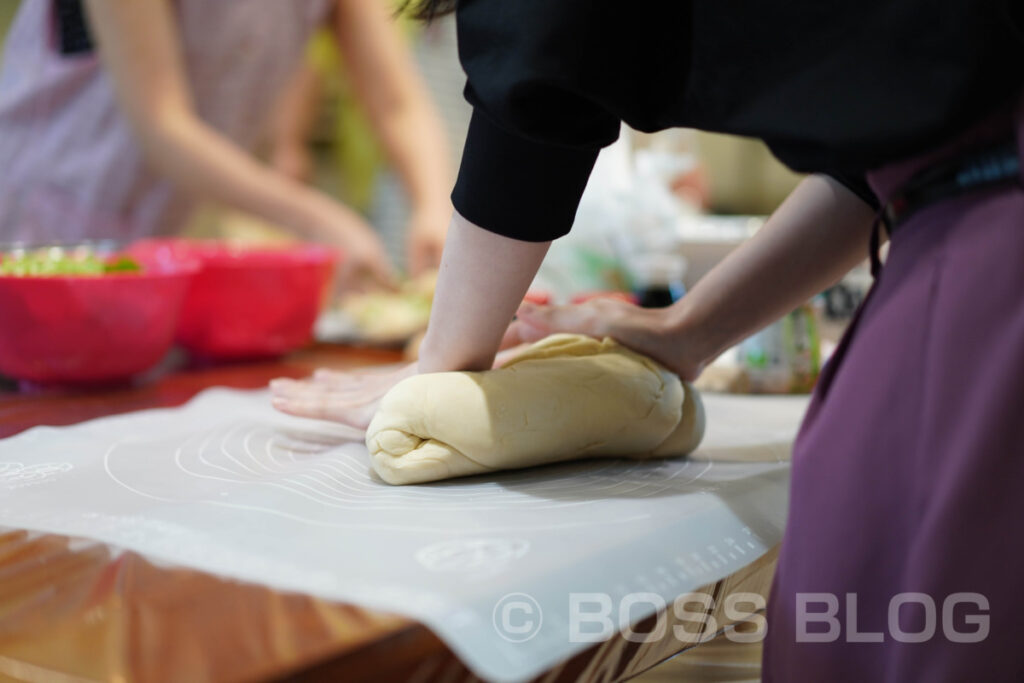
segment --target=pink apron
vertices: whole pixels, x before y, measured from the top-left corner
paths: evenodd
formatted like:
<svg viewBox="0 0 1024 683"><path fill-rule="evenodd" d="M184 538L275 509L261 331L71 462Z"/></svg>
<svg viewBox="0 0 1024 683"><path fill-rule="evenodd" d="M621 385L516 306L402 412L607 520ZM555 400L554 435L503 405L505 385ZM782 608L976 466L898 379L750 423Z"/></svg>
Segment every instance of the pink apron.
<svg viewBox="0 0 1024 683"><path fill-rule="evenodd" d="M71 57L58 53L53 0L24 0L7 39L0 80L0 242L47 242L105 238L125 240L177 231L188 217L195 201L149 167L128 123L117 106L111 81L95 52ZM248 151L265 139L275 102L301 61L308 36L326 17L331 0L168 0L174 3L189 85L200 118Z"/></svg>

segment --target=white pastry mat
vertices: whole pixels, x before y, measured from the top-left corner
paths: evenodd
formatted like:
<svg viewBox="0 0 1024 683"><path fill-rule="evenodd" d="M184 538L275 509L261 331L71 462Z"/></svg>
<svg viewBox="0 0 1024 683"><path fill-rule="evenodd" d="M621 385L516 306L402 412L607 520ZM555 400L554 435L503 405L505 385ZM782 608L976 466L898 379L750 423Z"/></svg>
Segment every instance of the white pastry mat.
<svg viewBox="0 0 1024 683"><path fill-rule="evenodd" d="M39 427L0 442L0 525L86 537L142 553L148 557L243 580L409 615L428 625L481 677L512 682L530 678L591 645L569 642L569 593L604 592L618 605L618 597L636 591L659 593L669 603L681 594L724 577L756 559L780 540L787 504L788 466L785 462L729 463L682 459L663 461L594 460L421 486L391 487L372 476L361 435L334 425L291 418L271 410L267 393L209 389L181 408L144 411L61 428ZM734 450L745 458L759 451L773 458L785 452L806 406L805 398L705 396L709 428L703 452L720 457ZM496 603L510 593L527 593L544 613L538 633L524 643L509 642L494 625Z"/></svg>

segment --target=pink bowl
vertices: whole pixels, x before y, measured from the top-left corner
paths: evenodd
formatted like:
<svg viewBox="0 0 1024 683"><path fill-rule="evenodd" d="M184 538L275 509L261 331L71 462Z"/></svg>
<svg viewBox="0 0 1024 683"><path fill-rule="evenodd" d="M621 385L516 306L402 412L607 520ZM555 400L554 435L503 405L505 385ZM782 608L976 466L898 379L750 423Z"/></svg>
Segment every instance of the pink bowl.
<svg viewBox="0 0 1024 683"><path fill-rule="evenodd" d="M0 374L37 383L101 383L125 379L156 365L172 346L186 292L195 267L189 263L173 262L151 263L142 258L144 269L142 273L117 273L100 276L60 276L32 277L0 276L0 320L4 321L0 339Z"/></svg>
<svg viewBox="0 0 1024 683"><path fill-rule="evenodd" d="M336 251L316 245L293 245L278 247L241 248L220 242L189 240L149 240L133 245L130 252L151 258L196 261L199 267L186 297L177 336L178 342L196 356L215 359L244 359L277 356L310 343L315 321L323 305L339 257Z"/></svg>

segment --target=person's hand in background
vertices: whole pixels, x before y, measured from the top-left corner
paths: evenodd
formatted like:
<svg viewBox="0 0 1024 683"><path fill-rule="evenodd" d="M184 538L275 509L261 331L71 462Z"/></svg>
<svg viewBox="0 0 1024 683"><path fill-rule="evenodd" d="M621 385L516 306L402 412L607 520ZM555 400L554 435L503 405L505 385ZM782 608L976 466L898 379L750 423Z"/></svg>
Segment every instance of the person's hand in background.
<svg viewBox="0 0 1024 683"><path fill-rule="evenodd" d="M408 224L406 242L406 257L408 273L411 277L416 277L429 270L434 270L439 267L444 244L452 214L450 205L437 208L414 209Z"/></svg>
<svg viewBox="0 0 1024 683"><path fill-rule="evenodd" d="M386 3L357 0L337 0L334 16L336 42L343 61L348 67L347 76L353 92L366 113L366 117L400 179L412 208L406 239L408 273L413 277L439 265L441 251L452 214L448 197L451 191L450 152L443 124L418 74L407 46L397 30Z"/></svg>
<svg viewBox="0 0 1024 683"><path fill-rule="evenodd" d="M345 65L344 79L401 180L412 207L406 235L407 271L414 278L438 266L452 208L447 198L450 191L449 152L443 126L417 73L406 46L386 8L378 3L355 0L338 0L333 16L335 41L340 63ZM273 134L270 163L280 173L300 182L309 182L314 176L313 160L308 144L313 133L324 88L323 74L308 60L295 74L279 103Z"/></svg>
<svg viewBox="0 0 1024 683"><path fill-rule="evenodd" d="M306 223L299 228L317 241L335 246L343 252L339 277L344 288L357 291L375 288L395 289L395 273L380 238L370 225L356 212L321 195L311 195L308 202Z"/></svg>
<svg viewBox="0 0 1024 683"><path fill-rule="evenodd" d="M237 209L293 231L299 237L339 247L345 252L340 275L354 286L365 285L393 286L394 276L385 251L377 235L358 214L320 192L260 163L249 153L198 116L188 87L176 17L170 1L136 2L129 0L86 0L90 25L98 40L100 56L105 67L109 70L121 109L131 125L148 163L168 180L196 196Z"/></svg>

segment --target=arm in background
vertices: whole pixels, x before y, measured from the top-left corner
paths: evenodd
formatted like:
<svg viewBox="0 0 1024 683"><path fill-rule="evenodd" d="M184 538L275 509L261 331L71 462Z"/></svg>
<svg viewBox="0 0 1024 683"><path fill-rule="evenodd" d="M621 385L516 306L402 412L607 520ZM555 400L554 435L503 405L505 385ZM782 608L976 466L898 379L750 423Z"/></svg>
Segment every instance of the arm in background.
<svg viewBox="0 0 1024 683"><path fill-rule="evenodd" d="M409 270L414 275L438 264L452 210L449 200L452 178L448 163L449 152L443 126L385 4L379 0L338 0L334 20L335 34L357 98L368 114L368 119L400 176L411 202L411 215L407 239Z"/></svg>
<svg viewBox="0 0 1024 683"><path fill-rule="evenodd" d="M384 283L390 281L390 269L382 246L373 231L355 212L265 166L201 120L196 114L185 75L176 23L169 0L85 0L91 27L95 33L101 58L113 79L119 105L131 124L148 159L160 173L187 191L218 201L292 229L307 238L334 243L345 249L349 275L364 274Z"/></svg>

